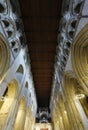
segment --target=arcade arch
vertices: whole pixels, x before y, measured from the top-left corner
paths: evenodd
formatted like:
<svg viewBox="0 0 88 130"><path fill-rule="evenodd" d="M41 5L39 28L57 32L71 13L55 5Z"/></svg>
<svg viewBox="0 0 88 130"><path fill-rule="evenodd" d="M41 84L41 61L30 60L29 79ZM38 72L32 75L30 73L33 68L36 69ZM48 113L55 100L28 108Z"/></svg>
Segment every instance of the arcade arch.
<svg viewBox="0 0 88 130"><path fill-rule="evenodd" d="M14 79L8 84L8 88L7 86L6 90L3 95L1 99L0 100L0 129L4 128L3 127L3 126L7 120L8 120L11 109L13 107L13 103L14 103L18 93L18 84L16 80Z"/></svg>

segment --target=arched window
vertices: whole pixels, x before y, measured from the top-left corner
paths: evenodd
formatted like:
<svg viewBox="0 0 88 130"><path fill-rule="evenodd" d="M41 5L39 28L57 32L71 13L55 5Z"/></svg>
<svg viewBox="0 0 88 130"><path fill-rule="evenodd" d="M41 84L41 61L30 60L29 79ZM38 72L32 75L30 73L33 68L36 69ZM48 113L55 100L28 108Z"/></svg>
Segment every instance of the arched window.
<svg viewBox="0 0 88 130"><path fill-rule="evenodd" d="M19 66L16 72L16 73L17 78L19 82L20 84L23 78L24 73L24 69L22 65L19 65Z"/></svg>
<svg viewBox="0 0 88 130"><path fill-rule="evenodd" d="M5 9L4 5L0 3L0 13L2 13L6 10Z"/></svg>
<svg viewBox="0 0 88 130"><path fill-rule="evenodd" d="M21 65L20 65L17 70L16 72L19 73L23 74L24 72L23 66Z"/></svg>
<svg viewBox="0 0 88 130"><path fill-rule="evenodd" d="M28 89L28 82L25 83L25 88Z"/></svg>

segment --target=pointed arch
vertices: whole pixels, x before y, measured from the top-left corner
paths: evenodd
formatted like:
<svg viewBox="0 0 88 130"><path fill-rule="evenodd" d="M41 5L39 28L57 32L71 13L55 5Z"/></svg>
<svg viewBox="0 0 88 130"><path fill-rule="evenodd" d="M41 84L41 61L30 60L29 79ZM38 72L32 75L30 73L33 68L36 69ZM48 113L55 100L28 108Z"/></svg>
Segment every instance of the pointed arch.
<svg viewBox="0 0 88 130"><path fill-rule="evenodd" d="M86 25L85 25L81 31L79 33L75 39L72 46L72 62L73 68L78 79L81 83L83 88L88 95L88 24Z"/></svg>
<svg viewBox="0 0 88 130"><path fill-rule="evenodd" d="M26 88L28 89L28 82L26 80L25 87Z"/></svg>
<svg viewBox="0 0 88 130"><path fill-rule="evenodd" d="M0 80L4 77L9 67L10 63L10 53L9 46L5 38L0 34Z"/></svg>
<svg viewBox="0 0 88 130"><path fill-rule="evenodd" d="M77 79L75 77L74 73L70 71L69 72L65 72L64 76L63 89L65 100L65 105L68 115L71 126L72 129L73 127L73 130L78 129L82 128L80 129L85 130L84 125L82 121L82 119L79 112L78 108L77 108L75 100L77 95L78 94L80 94L80 90L78 93L77 92L79 89L80 88L82 88L79 83ZM81 90L83 89L80 89Z"/></svg>
<svg viewBox="0 0 88 130"><path fill-rule="evenodd" d="M24 73L24 69L22 65L23 64L20 64L16 72L19 73L23 74Z"/></svg>

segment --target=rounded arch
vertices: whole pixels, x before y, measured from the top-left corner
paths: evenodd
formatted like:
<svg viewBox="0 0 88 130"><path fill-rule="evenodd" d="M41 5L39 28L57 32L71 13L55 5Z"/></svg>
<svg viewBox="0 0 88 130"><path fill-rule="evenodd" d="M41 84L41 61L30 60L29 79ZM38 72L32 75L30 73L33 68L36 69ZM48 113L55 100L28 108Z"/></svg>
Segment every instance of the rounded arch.
<svg viewBox="0 0 88 130"><path fill-rule="evenodd" d="M8 85L3 95L3 96L0 101L0 128L1 130L4 126L4 125L7 121L7 119L8 121L10 117L9 117L11 110L13 106L13 104L16 98L18 91L18 84L16 80L14 78Z"/></svg>
<svg viewBox="0 0 88 130"><path fill-rule="evenodd" d="M9 68L10 62L10 57L9 46L7 42L4 37L0 34L0 79L2 79L5 74L6 73L8 68Z"/></svg>
<svg viewBox="0 0 88 130"><path fill-rule="evenodd" d="M16 98L19 88L18 83L16 79L13 79L8 85L8 89L7 94L6 94L8 98Z"/></svg>
<svg viewBox="0 0 88 130"><path fill-rule="evenodd" d="M72 46L72 63L75 73L77 77L81 83L83 88L88 95L88 24L84 26L84 27L79 33L75 39Z"/></svg>

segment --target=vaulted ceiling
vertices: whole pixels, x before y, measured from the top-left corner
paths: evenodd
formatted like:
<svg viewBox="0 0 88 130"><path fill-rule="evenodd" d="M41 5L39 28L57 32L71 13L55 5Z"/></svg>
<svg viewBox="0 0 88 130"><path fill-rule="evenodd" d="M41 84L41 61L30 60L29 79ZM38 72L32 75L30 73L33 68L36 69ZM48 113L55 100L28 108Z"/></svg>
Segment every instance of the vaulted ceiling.
<svg viewBox="0 0 88 130"><path fill-rule="evenodd" d="M29 54L30 56L31 62L31 66L33 77L36 92L38 104L39 107L47 107L49 106L50 94L51 96L52 83L54 68L55 56L56 52L57 38L58 31L60 18L61 16L61 8L62 0L19 0L22 14L22 18L27 39L28 43Z"/></svg>

